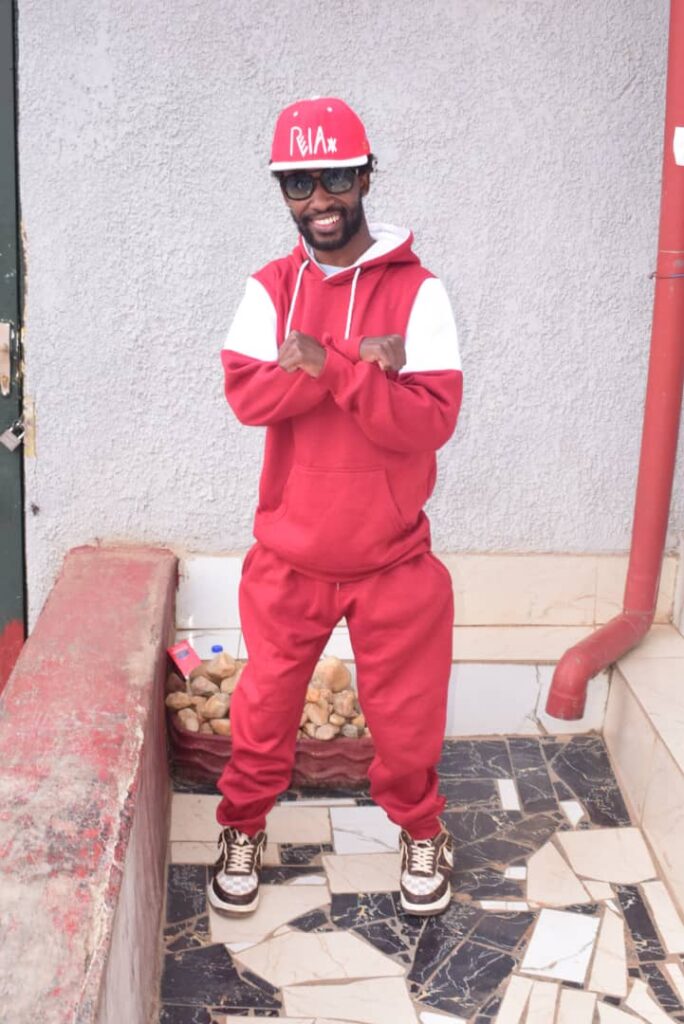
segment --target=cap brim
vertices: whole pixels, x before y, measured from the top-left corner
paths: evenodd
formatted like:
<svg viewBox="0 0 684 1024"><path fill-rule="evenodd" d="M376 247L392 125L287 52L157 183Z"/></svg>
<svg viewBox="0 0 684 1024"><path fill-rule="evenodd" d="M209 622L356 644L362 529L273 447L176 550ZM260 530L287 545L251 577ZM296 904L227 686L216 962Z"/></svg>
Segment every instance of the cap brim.
<svg viewBox="0 0 684 1024"><path fill-rule="evenodd" d="M327 159L309 160L304 159L287 161L277 161L269 163L269 170L274 171L317 169L321 169L331 167L346 167L363 166L368 162L369 156L363 156L351 158L342 160L326 158Z"/></svg>

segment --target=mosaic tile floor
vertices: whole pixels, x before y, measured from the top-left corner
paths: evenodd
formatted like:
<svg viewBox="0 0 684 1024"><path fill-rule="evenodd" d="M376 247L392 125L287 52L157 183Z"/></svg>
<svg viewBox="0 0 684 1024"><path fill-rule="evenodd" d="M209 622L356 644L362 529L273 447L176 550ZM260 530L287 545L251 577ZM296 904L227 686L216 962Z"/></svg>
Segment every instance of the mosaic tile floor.
<svg viewBox="0 0 684 1024"><path fill-rule="evenodd" d="M448 1024L627 1024L684 1021L684 925L660 880L639 830L632 827L600 737L584 736L568 738L521 738L447 741L439 769L448 804L444 819L458 843L453 902L444 916L424 920L402 914L398 904L398 831L362 792L288 791L271 814L261 902L256 914L243 920L221 918L208 908L204 892L217 836L214 787L175 782L165 935L166 949L159 1024L230 1024L276 1017L293 1024Z"/></svg>

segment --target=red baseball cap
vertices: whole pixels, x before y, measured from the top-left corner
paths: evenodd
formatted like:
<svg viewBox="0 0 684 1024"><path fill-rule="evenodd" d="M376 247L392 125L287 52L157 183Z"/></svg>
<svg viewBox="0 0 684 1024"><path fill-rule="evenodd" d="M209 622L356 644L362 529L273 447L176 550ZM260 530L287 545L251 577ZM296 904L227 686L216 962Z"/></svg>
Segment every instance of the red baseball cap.
<svg viewBox="0 0 684 1024"><path fill-rule="evenodd" d="M281 112L276 123L271 152L270 167L271 171L283 171L291 169L360 166L366 163L370 154L370 148L363 123L355 112L342 100L332 97L301 100L290 105Z"/></svg>

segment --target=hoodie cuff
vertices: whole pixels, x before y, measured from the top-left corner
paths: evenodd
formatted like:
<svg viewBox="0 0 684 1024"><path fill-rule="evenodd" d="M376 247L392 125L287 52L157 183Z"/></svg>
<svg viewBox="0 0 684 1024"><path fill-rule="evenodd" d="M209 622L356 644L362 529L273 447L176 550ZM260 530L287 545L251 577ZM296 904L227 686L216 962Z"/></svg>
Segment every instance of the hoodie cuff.
<svg viewBox="0 0 684 1024"><path fill-rule="evenodd" d="M350 381L353 375L353 363L333 347L327 347L326 352L326 357L323 369L316 379L334 395L340 392Z"/></svg>

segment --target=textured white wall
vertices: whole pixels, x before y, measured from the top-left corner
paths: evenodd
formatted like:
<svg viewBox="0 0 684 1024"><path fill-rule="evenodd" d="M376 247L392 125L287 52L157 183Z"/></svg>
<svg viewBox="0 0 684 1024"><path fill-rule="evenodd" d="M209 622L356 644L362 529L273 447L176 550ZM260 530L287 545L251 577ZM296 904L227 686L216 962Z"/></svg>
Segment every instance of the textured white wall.
<svg viewBox="0 0 684 1024"><path fill-rule="evenodd" d="M380 167L368 205L370 216L413 227L423 261L446 280L458 316L466 377L465 404L456 436L440 455L441 477L431 507L435 544L440 550L623 551L629 542L651 312L659 195L667 25L667 0L580 0L563 5L534 0L311 0L228 3L217 0L21 0L19 7L19 88L21 197L27 249L26 390L37 402L37 458L27 465L28 549L30 599L34 616L67 547L98 537L167 543L179 549L223 551L249 544L262 433L238 426L224 403L218 352L247 273L292 247L294 230L266 168L273 119L281 106L303 95L339 93L363 114ZM684 479L678 474L671 540L684 524Z"/></svg>

